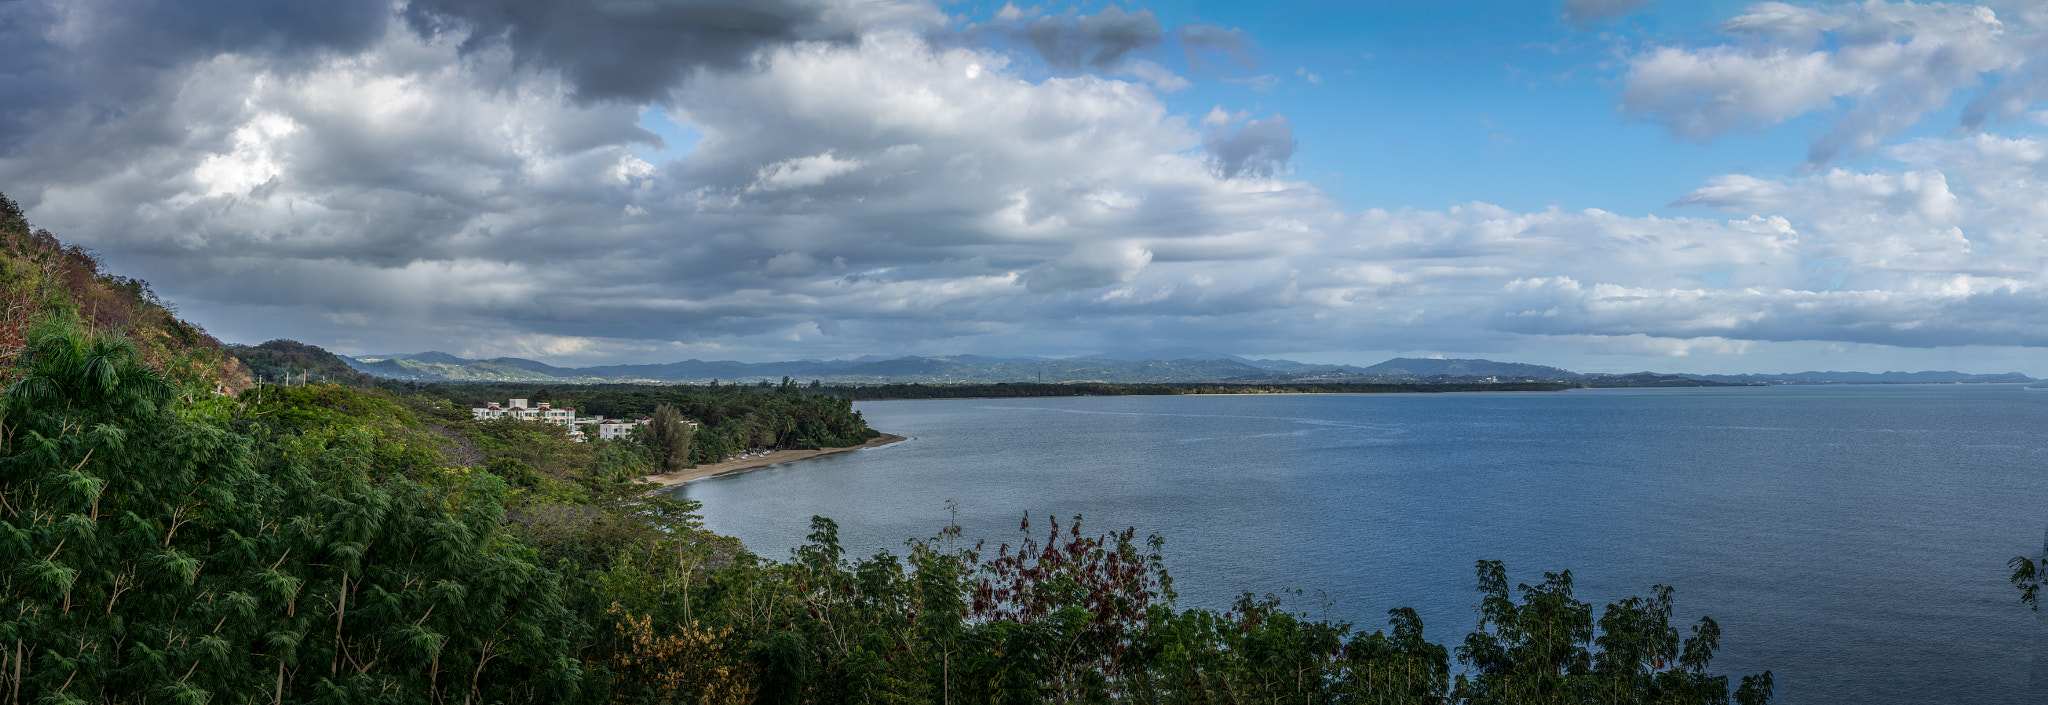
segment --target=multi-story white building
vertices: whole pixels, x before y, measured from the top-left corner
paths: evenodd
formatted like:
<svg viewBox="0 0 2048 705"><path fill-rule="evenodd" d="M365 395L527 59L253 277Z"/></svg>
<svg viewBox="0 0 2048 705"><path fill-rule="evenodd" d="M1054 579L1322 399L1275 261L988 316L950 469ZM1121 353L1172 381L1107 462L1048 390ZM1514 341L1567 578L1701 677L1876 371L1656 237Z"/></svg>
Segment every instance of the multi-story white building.
<svg viewBox="0 0 2048 705"><path fill-rule="evenodd" d="M596 422L598 429L598 438L608 440L629 439L635 429L652 421L651 417L643 417L637 420L621 419L604 419L600 418L594 419L579 420L579 425L588 422ZM686 419L682 422L695 429L699 424L695 421Z"/></svg>
<svg viewBox="0 0 2048 705"><path fill-rule="evenodd" d="M617 440L629 438L634 429L641 425L649 422L652 418L644 418L637 420L605 419L596 422L598 429L598 438L605 440Z"/></svg>
<svg viewBox="0 0 2048 705"><path fill-rule="evenodd" d="M474 417L480 421L508 418L549 423L567 427L571 435L582 436L578 429L584 425L595 424L598 429L597 437L606 440L629 439L635 428L651 421L651 417L644 417L637 420L625 419L606 419L601 416L577 418L573 408L552 408L546 401L530 407L527 399L510 399L504 406L496 402L488 402L486 406L472 408ZM694 428L698 425L696 421L687 420L683 422Z"/></svg>
<svg viewBox="0 0 2048 705"><path fill-rule="evenodd" d="M548 402L542 402L535 406L529 407L526 399L511 399L503 406L496 402L489 402L483 407L473 407L472 411L476 419L480 421L507 418L543 422L566 426L573 426L577 420L573 408L554 409Z"/></svg>

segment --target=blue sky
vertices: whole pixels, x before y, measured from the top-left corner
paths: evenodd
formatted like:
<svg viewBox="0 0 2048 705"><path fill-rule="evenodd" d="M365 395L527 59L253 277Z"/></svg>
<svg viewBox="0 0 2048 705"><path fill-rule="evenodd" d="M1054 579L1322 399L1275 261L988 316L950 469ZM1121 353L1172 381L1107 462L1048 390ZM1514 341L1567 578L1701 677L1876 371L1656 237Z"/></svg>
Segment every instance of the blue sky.
<svg viewBox="0 0 2048 705"><path fill-rule="evenodd" d="M351 0L340 2L17 0L1 4L0 113L0 189L24 204L34 222L100 251L117 270L142 276L217 336L245 343L286 336L356 355L439 349L472 357L521 356L562 364L965 353L1064 356L1185 346L1246 355L1367 364L1395 355L1488 356L1592 371L2015 370L2047 376L2048 156L2040 104L2048 95L2048 13L2028 3L1324 2L1013 5L912 0Z"/></svg>
<svg viewBox="0 0 2048 705"><path fill-rule="evenodd" d="M1621 212L1679 214L1668 206L1705 176L1732 171L1790 171L1800 164L1810 124L1722 138L1709 145L1672 139L1656 126L1619 119L1613 90L1621 65L1616 52L1642 42L1709 39L1719 21L1733 15L1743 3L1660 3L1615 20L1573 26L1555 4L1530 2L1323 2L1277 3L1180 2L1147 4L1165 27L1202 23L1239 30L1255 43L1255 64L1218 80L1195 80L1190 88L1165 94L1166 103L1183 114L1200 114L1216 106L1288 115L1303 146L1293 165L1297 177L1314 184L1350 208L1437 208L1477 199L1525 211L1550 207L1598 207ZM1151 57L1183 75L1195 76L1179 47L1167 46ZM967 3L959 7L968 17L987 18L999 12L1004 3ZM1080 13L1108 5L1078 5ZM1246 80L1266 77L1270 86Z"/></svg>

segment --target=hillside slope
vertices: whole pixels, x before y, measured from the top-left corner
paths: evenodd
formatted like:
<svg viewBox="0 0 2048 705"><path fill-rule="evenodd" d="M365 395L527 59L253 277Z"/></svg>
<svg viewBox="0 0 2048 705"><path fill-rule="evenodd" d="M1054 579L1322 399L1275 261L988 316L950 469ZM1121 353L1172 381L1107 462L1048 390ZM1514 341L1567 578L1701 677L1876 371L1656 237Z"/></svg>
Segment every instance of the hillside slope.
<svg viewBox="0 0 2048 705"><path fill-rule="evenodd" d="M17 362L27 353L31 334L38 326L72 324L92 332L116 334L133 342L144 365L162 371L187 388L234 394L254 386L249 373L222 343L197 326L178 318L170 305L156 296L144 280L103 272L100 256L82 247L65 244L49 231L32 227L17 204L0 193L0 384L15 379Z"/></svg>

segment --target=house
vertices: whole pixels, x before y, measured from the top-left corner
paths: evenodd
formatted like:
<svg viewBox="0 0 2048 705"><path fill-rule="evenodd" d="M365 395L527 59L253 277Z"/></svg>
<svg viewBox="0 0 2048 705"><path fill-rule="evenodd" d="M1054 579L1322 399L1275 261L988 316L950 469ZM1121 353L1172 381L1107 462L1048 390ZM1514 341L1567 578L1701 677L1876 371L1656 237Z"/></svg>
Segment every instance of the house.
<svg viewBox="0 0 2048 705"><path fill-rule="evenodd" d="M592 419L598 426L598 435L600 439L611 440L628 439L635 429L652 421L652 417L643 417L637 420L611 419ZM683 422L694 429L700 425L695 421L685 419Z"/></svg>
<svg viewBox="0 0 2048 705"><path fill-rule="evenodd" d="M609 419L597 421L598 431L598 438L606 440L617 440L629 438L635 428L651 421L651 418L642 418L636 421L632 420Z"/></svg>

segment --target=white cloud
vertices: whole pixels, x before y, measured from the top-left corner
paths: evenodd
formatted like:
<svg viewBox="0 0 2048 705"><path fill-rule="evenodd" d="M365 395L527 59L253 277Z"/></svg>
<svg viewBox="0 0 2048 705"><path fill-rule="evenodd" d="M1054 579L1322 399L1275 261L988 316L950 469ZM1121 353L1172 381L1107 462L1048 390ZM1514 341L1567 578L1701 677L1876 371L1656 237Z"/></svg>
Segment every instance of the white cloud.
<svg viewBox="0 0 2048 705"><path fill-rule="evenodd" d="M1067 289L1091 289L1112 284L1129 282L1139 275L1153 259L1153 253L1134 243L1124 242L1089 242L1076 245L1070 253L1056 260L1040 264L1024 274L1021 282L1032 291L1041 293Z"/></svg>
<svg viewBox="0 0 2048 705"><path fill-rule="evenodd" d="M1828 169L1797 176L1730 174L1710 179L1680 201L1714 217L1656 218L1583 208L1518 211L1486 203L1349 212L1287 171L1298 145L1288 118L1219 106L1205 115L1176 114L1158 95L1188 80L1121 53L1118 75L1035 76L1001 51L886 29L763 44L741 71L694 64L658 107L703 135L696 148L656 167L634 155L659 139L638 126L647 104L593 101L574 70L537 64L512 42L464 51L462 35L426 36L394 23L358 51L335 51L287 64L222 52L131 81L160 81L117 117L49 121L0 157L0 176L38 223L107 252L119 269L145 276L227 338L348 339L358 353L442 348L575 361L711 356L773 358L948 351L1066 354L1144 338L1185 345L1224 339L1246 351L1376 349L1501 350L1548 341L1601 355L1720 356L1813 340L1846 346L2047 345L2048 143L1991 133L1917 140L1879 150L1900 168ZM1635 57L1624 99L1681 133L1702 138L1847 102L1917 107L1943 75L1938 56L1979 67L2020 29L1999 28L1992 49L1966 46L1974 13L1873 3L1813 9L1761 4L1727 26L1735 46L1655 49ZM1249 40L1214 28L1181 36L1213 56L1249 59ZM1912 11L1916 28L1864 39L1853 27ZM1847 118L1837 127L1858 134L1894 134Z"/></svg>
<svg viewBox="0 0 2048 705"><path fill-rule="evenodd" d="M1865 155L1946 105L1957 92L1984 84L1986 77L2019 79L2031 73L2044 38L2029 14L2018 13L2010 24L1984 5L1868 1L1806 8L1772 1L1755 5L1721 26L1732 43L1701 47L1666 46L1650 48L1632 57L1620 102L1625 115L1664 125L1679 137L1705 141L1738 131L1760 129L1808 113L1842 108L1831 129L1814 140L1807 162L1824 166L1840 156ZM2048 94L2048 84L2025 89L2026 81L2005 81L2003 108L1978 106L1966 126L1975 128L1986 115Z"/></svg>
<svg viewBox="0 0 2048 705"><path fill-rule="evenodd" d="M863 165L859 160L840 160L828 151L821 154L782 161L761 168L754 183L748 186L748 192L784 190L818 185L833 177L855 171Z"/></svg>
<svg viewBox="0 0 2048 705"><path fill-rule="evenodd" d="M1185 78L1158 64L1140 59L1131 59L1125 65L1122 72L1149 83L1154 89L1162 92L1171 93L1187 89L1193 84Z"/></svg>

